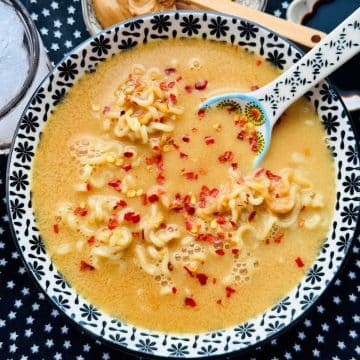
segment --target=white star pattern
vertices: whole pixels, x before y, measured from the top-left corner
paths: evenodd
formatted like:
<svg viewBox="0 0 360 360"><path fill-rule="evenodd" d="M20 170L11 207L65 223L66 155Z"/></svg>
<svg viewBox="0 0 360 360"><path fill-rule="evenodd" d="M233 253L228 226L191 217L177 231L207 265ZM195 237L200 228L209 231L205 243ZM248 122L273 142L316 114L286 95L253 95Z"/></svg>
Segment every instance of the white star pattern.
<svg viewBox="0 0 360 360"><path fill-rule="evenodd" d="M51 6L52 10L53 8L54 10L59 8L58 3L54 1L53 1L50 6Z"/></svg>
<svg viewBox="0 0 360 360"><path fill-rule="evenodd" d="M15 353L16 352L18 347L14 344L11 344L9 348L9 352L11 353Z"/></svg>
<svg viewBox="0 0 360 360"><path fill-rule="evenodd" d="M63 347L66 349L69 349L71 346L71 344L69 340L67 340L63 343Z"/></svg>
<svg viewBox="0 0 360 360"><path fill-rule="evenodd" d="M342 350L346 348L346 346L344 342L342 341L338 341L337 346L338 348Z"/></svg>
<svg viewBox="0 0 360 360"><path fill-rule="evenodd" d="M28 339L29 338L33 335L32 329L31 331L31 328L27 329L25 331L25 335Z"/></svg>
<svg viewBox="0 0 360 360"><path fill-rule="evenodd" d="M349 337L351 337L353 339L357 338L357 336L358 336L356 331L354 330L350 330L349 333Z"/></svg>
<svg viewBox="0 0 360 360"><path fill-rule="evenodd" d="M55 32L54 30L54 34L53 32L55 38L61 38L62 36L62 35L61 31L57 30Z"/></svg>
<svg viewBox="0 0 360 360"><path fill-rule="evenodd" d="M48 17L50 14L49 10L45 8L44 8L41 13L43 13L41 14L45 17Z"/></svg>
<svg viewBox="0 0 360 360"><path fill-rule="evenodd" d="M38 353L39 347L39 346L34 344L34 346L33 344L31 348L30 348L32 353L35 354L33 353Z"/></svg>

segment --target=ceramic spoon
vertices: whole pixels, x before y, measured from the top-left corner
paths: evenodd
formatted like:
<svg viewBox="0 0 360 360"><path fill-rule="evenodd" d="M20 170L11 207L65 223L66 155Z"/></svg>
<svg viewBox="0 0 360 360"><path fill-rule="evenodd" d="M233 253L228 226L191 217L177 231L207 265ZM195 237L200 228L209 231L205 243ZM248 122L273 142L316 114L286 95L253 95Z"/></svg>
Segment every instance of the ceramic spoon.
<svg viewBox="0 0 360 360"><path fill-rule="evenodd" d="M344 21L323 40L296 63L280 76L270 83L263 87L250 93L228 93L212 97L201 104L200 108L207 111L209 107L228 108L230 107L239 114L245 114L254 125L257 132L258 148L254 162L254 167L258 166L268 151L271 139L272 129L279 117L288 107L317 83L326 77L359 52L360 48L360 7Z"/></svg>

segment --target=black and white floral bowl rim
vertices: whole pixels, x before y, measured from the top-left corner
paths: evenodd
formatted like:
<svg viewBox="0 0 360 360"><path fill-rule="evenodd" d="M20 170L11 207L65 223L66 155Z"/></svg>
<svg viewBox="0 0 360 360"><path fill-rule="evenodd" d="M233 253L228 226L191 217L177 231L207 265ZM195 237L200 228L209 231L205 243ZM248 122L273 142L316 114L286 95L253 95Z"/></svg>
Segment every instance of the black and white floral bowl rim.
<svg viewBox="0 0 360 360"><path fill-rule="evenodd" d="M87 40L66 56L44 80L35 93L23 114L15 135L9 157L7 179L7 199L10 222L17 247L31 275L56 306L67 316L91 334L126 351L165 357L187 357L196 358L210 356L218 358L223 355L257 346L282 331L300 317L320 296L334 277L342 264L350 247L356 226L359 209L360 187L360 164L355 135L348 114L339 97L327 81L322 81L306 95L315 107L326 129L328 146L334 158L336 171L336 207L333 221L327 238L320 250L316 260L300 283L280 301L270 309L254 318L230 328L200 334L166 334L133 326L100 311L72 289L53 264L45 249L37 228L31 204L31 171L34 152L44 126L52 111L71 87L85 72L94 71L97 64L112 55L150 41L184 37L200 38L236 44L260 55L281 69L286 69L301 57L301 52L286 40L260 26L235 17L200 11L179 11L155 14L121 23ZM317 64L310 64L306 71L315 71Z"/></svg>

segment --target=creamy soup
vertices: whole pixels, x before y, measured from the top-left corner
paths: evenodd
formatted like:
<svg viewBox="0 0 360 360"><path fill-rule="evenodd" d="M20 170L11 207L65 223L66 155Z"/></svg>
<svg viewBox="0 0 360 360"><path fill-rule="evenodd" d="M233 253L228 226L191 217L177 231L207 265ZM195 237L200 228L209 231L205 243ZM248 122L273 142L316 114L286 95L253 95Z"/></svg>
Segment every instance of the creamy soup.
<svg viewBox="0 0 360 360"><path fill-rule="evenodd" d="M198 105L209 96L230 91L250 91L264 85L279 75L279 70L267 61L236 46L210 41L181 39L154 42L117 55L98 65L96 72L84 75L70 90L48 120L37 148L32 180L33 202L37 223L47 249L58 269L75 289L97 307L120 319L146 328L170 332L199 332L228 327L257 315L273 305L295 287L313 262L328 230L334 207L334 165L325 141L324 130L310 103L303 98L288 109L274 129L270 149L260 168L252 169L252 162L261 145L254 123L258 114L253 111L241 111L228 104L219 109L198 112Z"/></svg>

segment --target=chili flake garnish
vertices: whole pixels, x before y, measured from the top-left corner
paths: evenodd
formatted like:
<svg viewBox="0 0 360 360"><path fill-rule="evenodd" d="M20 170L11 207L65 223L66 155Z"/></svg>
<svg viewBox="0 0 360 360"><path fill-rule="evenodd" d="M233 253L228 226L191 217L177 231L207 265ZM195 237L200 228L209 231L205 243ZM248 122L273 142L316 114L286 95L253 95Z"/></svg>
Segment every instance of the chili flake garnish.
<svg viewBox="0 0 360 360"><path fill-rule="evenodd" d="M218 158L218 160L222 163L224 163L228 161L232 161L234 157L233 152L231 151L225 151L224 154L220 155Z"/></svg>
<svg viewBox="0 0 360 360"><path fill-rule="evenodd" d="M89 264L82 260L81 259L80 265L80 269L81 271L90 270L90 271L95 270L95 267Z"/></svg>
<svg viewBox="0 0 360 360"><path fill-rule="evenodd" d="M130 158L134 156L134 153L130 151L127 151L122 154L127 158Z"/></svg>
<svg viewBox="0 0 360 360"><path fill-rule="evenodd" d="M92 236L87 239L87 243L90 245L93 245L94 244L96 239L95 240L95 236Z"/></svg>
<svg viewBox="0 0 360 360"><path fill-rule="evenodd" d="M78 216L85 217L87 215L88 211L86 208L78 207L74 210L74 214Z"/></svg>
<svg viewBox="0 0 360 360"><path fill-rule="evenodd" d="M186 85L184 88L187 93L191 93L192 91L192 86L190 85Z"/></svg>
<svg viewBox="0 0 360 360"><path fill-rule="evenodd" d="M237 170L238 168L238 163L234 162L235 163L231 163L232 168L233 170Z"/></svg>
<svg viewBox="0 0 360 360"><path fill-rule="evenodd" d="M114 214L109 218L108 225L108 229L111 230L115 229L119 224L118 221L117 216L118 215Z"/></svg>
<svg viewBox="0 0 360 360"><path fill-rule="evenodd" d="M180 152L179 156L180 154L180 158L185 159L189 158L188 157L188 155L186 153Z"/></svg>
<svg viewBox="0 0 360 360"><path fill-rule="evenodd" d="M176 287L172 287L172 293L175 294L176 294L177 290L177 288Z"/></svg>
<svg viewBox="0 0 360 360"><path fill-rule="evenodd" d="M215 252L216 254L221 256L225 255L225 253L223 249L219 249L215 250Z"/></svg>
<svg viewBox="0 0 360 360"><path fill-rule="evenodd" d="M136 213L131 211L124 214L124 220L127 221L131 222L135 224L139 222L140 220L140 215L138 214L134 214Z"/></svg>
<svg viewBox="0 0 360 360"><path fill-rule="evenodd" d="M176 72L176 68L172 67L168 67L164 69L165 73L168 75L169 75Z"/></svg>
<svg viewBox="0 0 360 360"><path fill-rule="evenodd" d="M197 174L193 172L186 172L183 174L187 180L197 180L198 178L198 174Z"/></svg>
<svg viewBox="0 0 360 360"><path fill-rule="evenodd" d="M170 93L169 97L171 102L174 103L178 102L177 101L177 98L175 94Z"/></svg>
<svg viewBox="0 0 360 360"><path fill-rule="evenodd" d="M148 199L150 203L156 202L160 199L159 198L157 194L153 194L149 196Z"/></svg>
<svg viewBox="0 0 360 360"><path fill-rule="evenodd" d="M298 267L300 268L304 267L304 263L300 257L299 257L295 259L295 261Z"/></svg>
<svg viewBox="0 0 360 360"><path fill-rule="evenodd" d="M254 91L259 89L259 86L257 85L252 85L250 89L252 90L250 91Z"/></svg>
<svg viewBox="0 0 360 360"><path fill-rule="evenodd" d="M211 189L209 194L210 196L215 198L219 193L219 190L216 188L212 188L214 189Z"/></svg>
<svg viewBox="0 0 360 360"><path fill-rule="evenodd" d="M224 225L226 223L226 219L222 216L218 216L216 219L216 223L220 225Z"/></svg>
<svg viewBox="0 0 360 360"><path fill-rule="evenodd" d="M279 181L281 180L281 177L272 173L270 170L266 170L266 176L270 179L268 180Z"/></svg>
<svg viewBox="0 0 360 360"><path fill-rule="evenodd" d="M108 182L108 186L109 186L113 188L117 191L120 191L121 187L121 185L122 181L120 180L112 180Z"/></svg>
<svg viewBox="0 0 360 360"><path fill-rule="evenodd" d="M58 224L54 224L53 226L53 230L55 234L58 234L59 232L59 225Z"/></svg>
<svg viewBox="0 0 360 360"><path fill-rule="evenodd" d="M207 87L208 83L208 81L206 80L201 80L197 82L196 82L194 86L196 90L203 90Z"/></svg>
<svg viewBox="0 0 360 360"><path fill-rule="evenodd" d="M124 164L123 166L122 164L122 169L127 172L132 169L132 165L130 164Z"/></svg>
<svg viewBox="0 0 360 360"><path fill-rule="evenodd" d="M184 270L191 276L189 277L194 277L194 275L192 271L186 266L183 266Z"/></svg>
<svg viewBox="0 0 360 360"><path fill-rule="evenodd" d="M230 298L229 297L235 292L235 289L234 289L229 286L227 286L226 289L226 297Z"/></svg>
<svg viewBox="0 0 360 360"><path fill-rule="evenodd" d="M274 240L274 242L278 244L281 243L282 238L283 240L284 234L285 233L282 233L278 235Z"/></svg>
<svg viewBox="0 0 360 360"><path fill-rule="evenodd" d="M194 299L189 297L186 297L185 300L185 305L188 306L195 307L197 305Z"/></svg>
<svg viewBox="0 0 360 360"><path fill-rule="evenodd" d="M261 168L256 171L254 176L256 177L260 177L265 171L265 169L263 168Z"/></svg>
<svg viewBox="0 0 360 360"><path fill-rule="evenodd" d="M165 181L165 178L161 173L157 176L156 181L159 185L163 185Z"/></svg>
<svg viewBox="0 0 360 360"><path fill-rule="evenodd" d="M219 298L216 302L217 304L222 305L222 300L220 299Z"/></svg>
<svg viewBox="0 0 360 360"><path fill-rule="evenodd" d="M172 263L170 262L169 261L167 266L169 271L172 271L174 267Z"/></svg>
<svg viewBox="0 0 360 360"><path fill-rule="evenodd" d="M189 135L186 134L182 136L182 141L186 143L189 143L190 142L190 138Z"/></svg>
<svg viewBox="0 0 360 360"><path fill-rule="evenodd" d="M119 207L126 207L127 205L127 204L124 200L120 199L121 200L118 200L113 208L115 210Z"/></svg>
<svg viewBox="0 0 360 360"><path fill-rule="evenodd" d="M203 118L205 115L205 109L199 109L198 112L198 117Z"/></svg>
<svg viewBox="0 0 360 360"><path fill-rule="evenodd" d="M87 191L91 191L92 189L92 185L90 183L86 183L86 189Z"/></svg>
<svg viewBox="0 0 360 360"><path fill-rule="evenodd" d="M234 255L237 255L239 253L239 249L235 248L234 248L231 250Z"/></svg>
<svg viewBox="0 0 360 360"><path fill-rule="evenodd" d="M196 277L199 281L202 286L206 285L208 279L208 275L207 277L206 275L202 273L198 273L197 275L196 273Z"/></svg>
<svg viewBox="0 0 360 360"><path fill-rule="evenodd" d="M207 145L211 145L215 143L215 138L212 136L206 136L205 135L204 140Z"/></svg>
<svg viewBox="0 0 360 360"><path fill-rule="evenodd" d="M262 60L256 60L256 66L260 66L262 64Z"/></svg>
<svg viewBox="0 0 360 360"><path fill-rule="evenodd" d="M195 211L195 207L191 206L193 205L188 204L184 204L185 211L190 215L194 215Z"/></svg>

